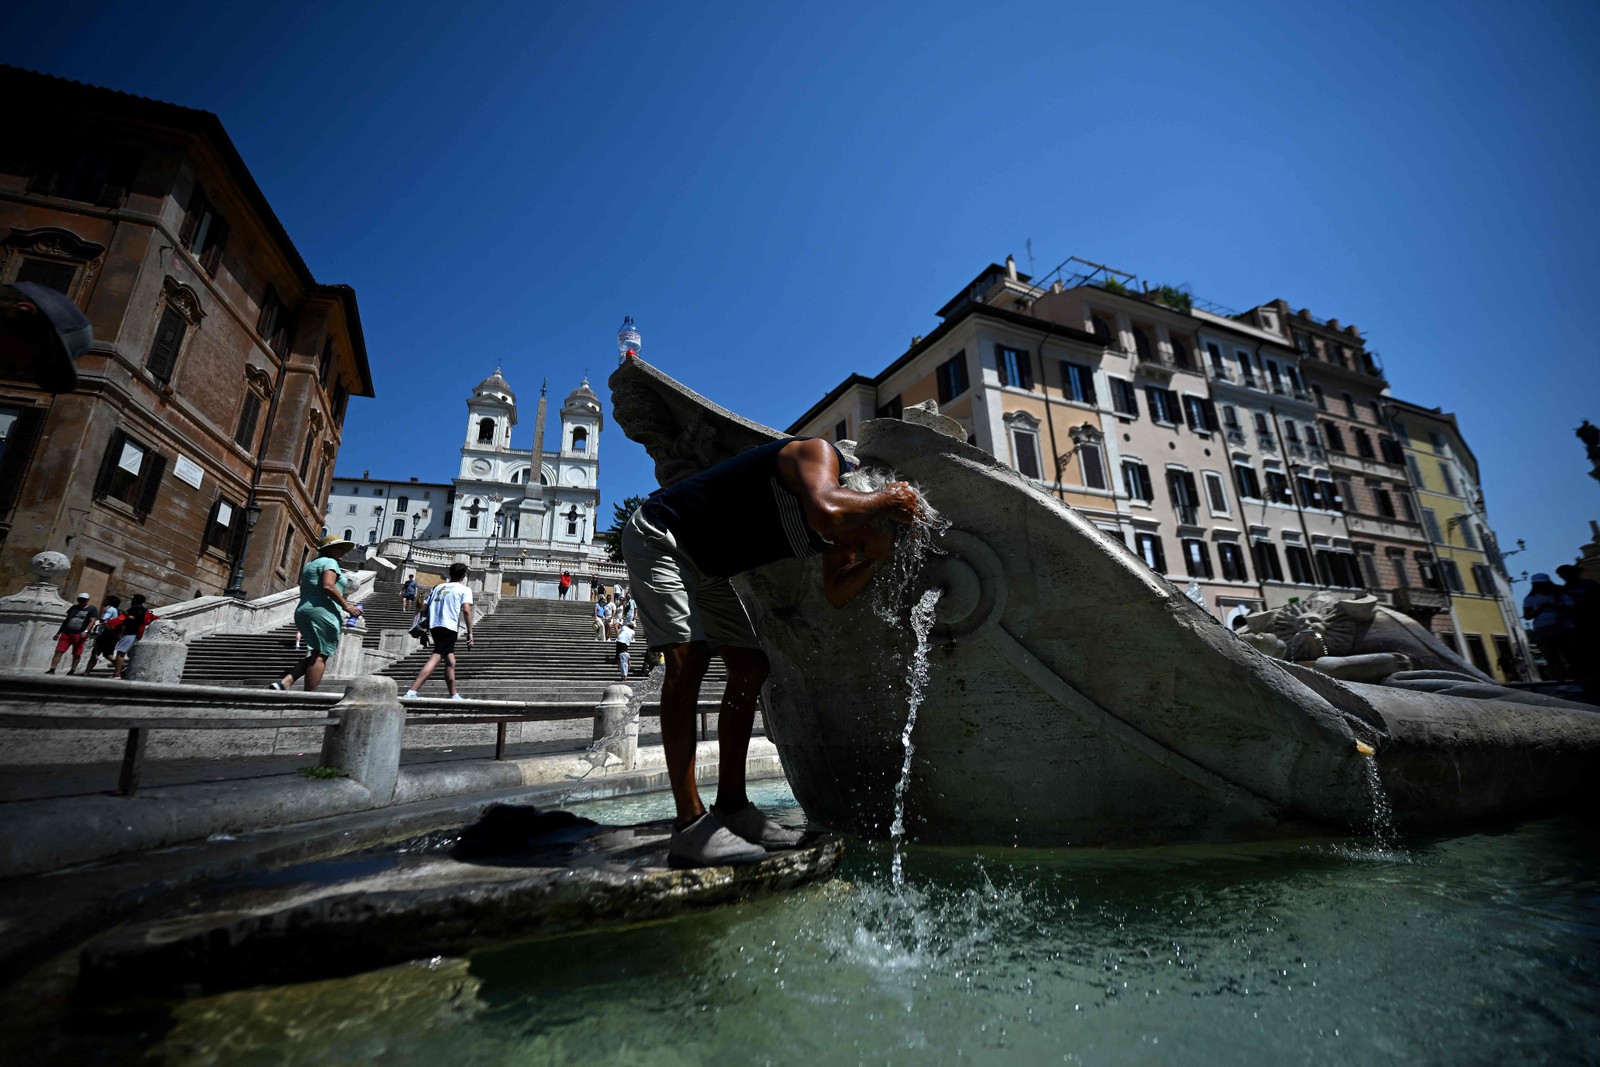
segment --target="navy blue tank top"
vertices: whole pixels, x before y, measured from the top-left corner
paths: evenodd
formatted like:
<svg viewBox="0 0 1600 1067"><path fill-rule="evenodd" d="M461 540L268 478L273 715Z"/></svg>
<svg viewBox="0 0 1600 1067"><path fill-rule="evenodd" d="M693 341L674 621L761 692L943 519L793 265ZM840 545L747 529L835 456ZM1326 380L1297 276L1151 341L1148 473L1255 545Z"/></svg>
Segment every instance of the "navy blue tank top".
<svg viewBox="0 0 1600 1067"><path fill-rule="evenodd" d="M644 505L646 519L673 534L678 545L705 575L728 577L786 558L804 558L818 554L830 544L807 526L799 497L782 483L777 470L778 451L799 438L783 438L751 449L653 494ZM843 474L852 464L834 447Z"/></svg>

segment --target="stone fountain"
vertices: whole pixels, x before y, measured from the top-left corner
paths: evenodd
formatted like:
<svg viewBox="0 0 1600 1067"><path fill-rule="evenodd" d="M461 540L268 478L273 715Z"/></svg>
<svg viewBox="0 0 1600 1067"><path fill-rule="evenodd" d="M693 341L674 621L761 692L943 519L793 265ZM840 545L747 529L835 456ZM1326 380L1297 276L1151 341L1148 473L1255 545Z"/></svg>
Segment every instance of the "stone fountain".
<svg viewBox="0 0 1600 1067"><path fill-rule="evenodd" d="M1054 845L1242 838L1367 825L1375 803L1369 760L1374 759L1400 824L1413 828L1439 827L1528 810L1572 794L1600 769L1600 715L1589 707L1494 686L1427 636L1359 603L1313 618L1255 620L1248 639L1224 628L1114 539L928 414L866 422L855 447L858 459L914 482L950 524L899 600L914 603L923 588L942 589L905 810L908 834L924 842ZM904 628L887 627L861 598L837 612L822 597L819 560L776 563L737 581L774 670L764 693L767 723L797 797L812 819L831 828L882 838L890 827L907 709L901 679L910 644ZM632 357L610 379L616 422L655 459L658 480L665 486L780 434L720 407ZM1310 641L1335 629L1337 650ZM1384 646L1398 626L1406 648Z"/></svg>

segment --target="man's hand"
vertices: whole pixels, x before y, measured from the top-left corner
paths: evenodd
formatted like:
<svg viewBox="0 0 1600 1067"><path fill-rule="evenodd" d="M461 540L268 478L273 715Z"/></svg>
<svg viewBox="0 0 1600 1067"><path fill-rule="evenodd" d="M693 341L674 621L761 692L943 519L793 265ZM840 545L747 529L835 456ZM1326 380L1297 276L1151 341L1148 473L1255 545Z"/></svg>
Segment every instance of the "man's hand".
<svg viewBox="0 0 1600 1067"><path fill-rule="evenodd" d="M899 481L890 483L876 495L884 497L884 512L889 519L900 524L912 524L923 517L920 498L914 489L906 482Z"/></svg>

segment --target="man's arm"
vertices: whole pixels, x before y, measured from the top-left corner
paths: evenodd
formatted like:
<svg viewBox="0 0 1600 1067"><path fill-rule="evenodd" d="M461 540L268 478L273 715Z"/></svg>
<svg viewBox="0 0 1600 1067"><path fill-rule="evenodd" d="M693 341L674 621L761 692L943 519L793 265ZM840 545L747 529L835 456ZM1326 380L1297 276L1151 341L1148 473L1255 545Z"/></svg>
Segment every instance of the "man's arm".
<svg viewBox="0 0 1600 1067"><path fill-rule="evenodd" d="M819 439L793 441L778 452L777 463L778 474L784 485L799 496L808 526L826 540L835 541L844 533L882 516L903 524L914 522L920 513L917 495L906 482L895 482L876 492L862 494L839 485L840 472L837 455L831 445Z"/></svg>
<svg viewBox="0 0 1600 1067"><path fill-rule="evenodd" d="M862 526L844 533L823 554L823 580L825 597L834 608L841 608L865 589L875 576L878 565L893 554L893 537L889 532L875 526Z"/></svg>
<svg viewBox="0 0 1600 1067"><path fill-rule="evenodd" d="M467 636L469 645L473 644L474 640L473 624L472 619L472 605L470 600L463 603L461 610L462 616L466 623L467 629Z"/></svg>

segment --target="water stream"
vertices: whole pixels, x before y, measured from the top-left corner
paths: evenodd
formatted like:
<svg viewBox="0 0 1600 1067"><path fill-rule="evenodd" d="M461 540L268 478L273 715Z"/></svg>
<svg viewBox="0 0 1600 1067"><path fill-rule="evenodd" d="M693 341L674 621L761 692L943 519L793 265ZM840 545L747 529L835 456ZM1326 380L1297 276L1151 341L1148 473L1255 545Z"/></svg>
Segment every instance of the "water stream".
<svg viewBox="0 0 1600 1067"><path fill-rule="evenodd" d="M890 835L893 852L891 873L893 886L900 887L904 885L902 842L904 835L905 798L910 783L914 751L913 733L929 676L928 654L929 636L942 590L935 588L924 592L911 612L910 619L916 643L911 662L906 670L906 682L908 713L906 723L901 735L903 762L894 793L894 814Z"/></svg>

